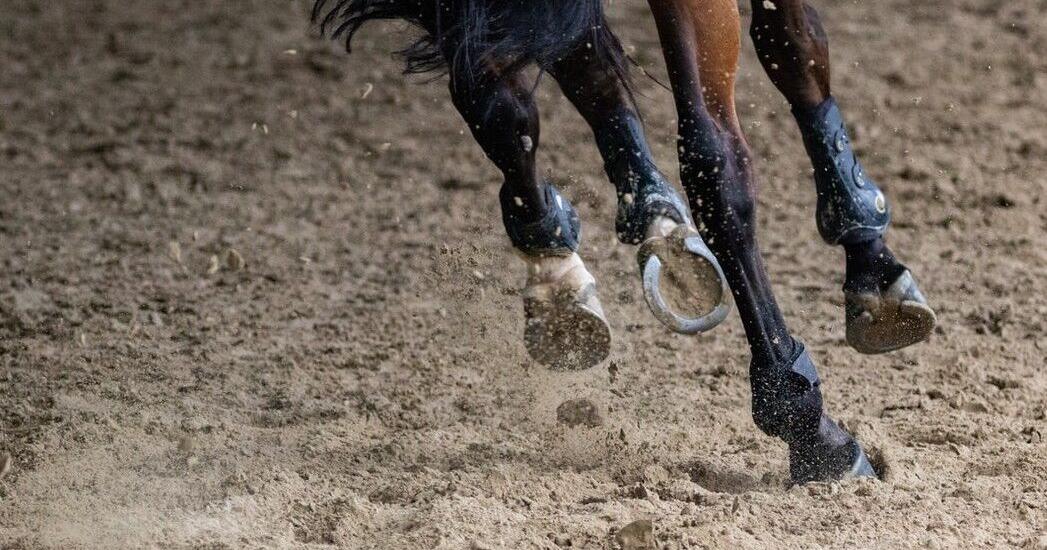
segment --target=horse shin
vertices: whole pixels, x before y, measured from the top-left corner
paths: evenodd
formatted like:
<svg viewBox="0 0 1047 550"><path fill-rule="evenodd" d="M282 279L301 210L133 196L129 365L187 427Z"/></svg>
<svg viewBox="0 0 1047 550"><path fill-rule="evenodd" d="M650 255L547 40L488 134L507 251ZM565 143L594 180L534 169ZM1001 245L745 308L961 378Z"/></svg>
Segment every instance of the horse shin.
<svg viewBox="0 0 1047 550"><path fill-rule="evenodd" d="M935 326L936 318L908 269L897 260L884 241L891 214L886 197L864 170L852 147L842 113L831 93L828 39L817 11L803 0L777 0L769 5L761 0L752 0L753 18L750 32L760 61L771 80L790 104L813 166L817 195L816 221L819 232L826 243L844 246L847 258L847 273L844 288L846 307L847 342L861 353L882 353L924 341Z"/></svg>
<svg viewBox="0 0 1047 550"><path fill-rule="evenodd" d="M681 176L693 207L702 221L707 239L720 262L735 298L752 354L750 373L754 419L760 429L785 441L789 445L791 470L795 482L832 479L850 475L872 475L859 445L824 414L817 372L804 346L790 335L772 291L756 241L755 230L755 189L749 152L734 109L734 84L740 40L740 21L734 0L650 0L660 35L677 106L679 123Z"/></svg>

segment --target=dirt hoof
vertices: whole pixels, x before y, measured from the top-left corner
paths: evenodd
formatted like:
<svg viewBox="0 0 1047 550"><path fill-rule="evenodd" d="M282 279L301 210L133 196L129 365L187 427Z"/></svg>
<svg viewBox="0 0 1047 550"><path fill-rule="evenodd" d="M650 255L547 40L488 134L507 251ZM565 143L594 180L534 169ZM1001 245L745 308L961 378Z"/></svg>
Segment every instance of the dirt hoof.
<svg viewBox="0 0 1047 550"><path fill-rule="evenodd" d="M848 344L860 353L877 354L897 350L927 340L937 321L936 316L917 286L909 271L905 271L886 291L879 295L867 293L846 293L847 326L846 337Z"/></svg>
<svg viewBox="0 0 1047 550"><path fill-rule="evenodd" d="M575 296L560 297L549 301L525 300L526 325L524 339L528 353L536 361L554 370L581 370L590 368L602 362L609 355L611 338L610 329L596 295L595 285L589 284Z"/></svg>

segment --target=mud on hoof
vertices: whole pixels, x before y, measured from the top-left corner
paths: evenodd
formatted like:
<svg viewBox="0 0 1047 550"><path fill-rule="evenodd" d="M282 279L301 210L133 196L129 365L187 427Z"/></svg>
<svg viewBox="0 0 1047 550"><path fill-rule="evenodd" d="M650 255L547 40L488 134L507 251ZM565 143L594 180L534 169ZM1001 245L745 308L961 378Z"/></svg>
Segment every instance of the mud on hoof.
<svg viewBox="0 0 1047 550"><path fill-rule="evenodd" d="M800 484L815 482L837 481L862 477L878 477L869 458L858 442L824 414L821 420L821 426L815 442L796 442L790 445L789 451L790 461L790 475L793 483Z"/></svg>
<svg viewBox="0 0 1047 550"><path fill-rule="evenodd" d="M578 258L577 264L552 282L529 283L524 292L524 303L526 323L524 336L525 346L530 356L537 362L555 370L580 370L590 368L602 362L609 355L611 338L610 330L597 295L595 281Z"/></svg>
<svg viewBox="0 0 1047 550"><path fill-rule="evenodd" d="M928 338L936 323L936 316L918 287L910 271L906 270L885 290L878 294L870 292L845 292L846 314L846 338L849 345L861 353L874 354L889 352L915 344Z"/></svg>
<svg viewBox="0 0 1047 550"><path fill-rule="evenodd" d="M641 272L645 299L655 317L673 331L685 334L694 334L710 330L722 322L728 314L727 296L728 292L721 267L696 230L690 225L679 225L666 236L657 236L647 239L639 248L637 257Z"/></svg>

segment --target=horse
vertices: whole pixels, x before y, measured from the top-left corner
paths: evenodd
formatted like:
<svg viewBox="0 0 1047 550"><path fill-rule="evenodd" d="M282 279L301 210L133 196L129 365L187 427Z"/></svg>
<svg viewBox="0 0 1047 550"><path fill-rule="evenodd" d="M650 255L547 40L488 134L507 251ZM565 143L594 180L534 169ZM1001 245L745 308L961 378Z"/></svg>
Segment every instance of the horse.
<svg viewBox="0 0 1047 550"><path fill-rule="evenodd" d="M817 369L803 343L790 333L775 298L756 240L754 166L735 108L734 91L741 40L741 20L736 0L647 0L658 32L677 112L680 179L688 200L684 201L654 163L633 98L628 59L608 24L602 0L316 0L311 14L324 35L343 40L348 51L354 36L369 20L400 19L422 30L419 37L403 49L407 73L446 71L452 100L477 142L504 177L499 193L502 219L509 240L528 268L524 291L524 346L535 360L554 369L586 369L602 362L609 353L611 336L593 278L578 253L581 225L577 212L555 186L538 176L539 119L533 88L522 70L533 65L552 78L591 128L608 178L617 192L616 234L621 243L635 245L645 299L654 315L670 329L687 335L710 330L727 317L729 292L741 317L751 354L749 370L754 423L760 430L787 443L791 478L795 484L877 475L862 445L825 412ZM814 170L817 228L824 241L845 248L846 274L844 286L846 342L860 353L884 353L922 342L930 334L937 320L910 271L884 243L891 213L884 194L867 174L853 150L840 107L831 94L828 40L817 11L802 0L752 0L751 36L764 71L789 103Z"/></svg>

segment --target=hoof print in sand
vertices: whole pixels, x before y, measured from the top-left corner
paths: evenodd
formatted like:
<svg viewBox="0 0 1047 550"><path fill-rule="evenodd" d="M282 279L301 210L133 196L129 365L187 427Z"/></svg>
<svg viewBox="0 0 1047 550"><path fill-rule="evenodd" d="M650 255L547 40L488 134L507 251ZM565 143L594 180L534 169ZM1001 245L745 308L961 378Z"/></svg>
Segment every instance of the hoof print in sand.
<svg viewBox="0 0 1047 550"><path fill-rule="evenodd" d="M572 427L583 426L593 428L603 425L604 421L596 405L588 399L583 398L566 400L557 407L557 421L562 424Z"/></svg>

